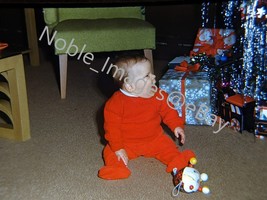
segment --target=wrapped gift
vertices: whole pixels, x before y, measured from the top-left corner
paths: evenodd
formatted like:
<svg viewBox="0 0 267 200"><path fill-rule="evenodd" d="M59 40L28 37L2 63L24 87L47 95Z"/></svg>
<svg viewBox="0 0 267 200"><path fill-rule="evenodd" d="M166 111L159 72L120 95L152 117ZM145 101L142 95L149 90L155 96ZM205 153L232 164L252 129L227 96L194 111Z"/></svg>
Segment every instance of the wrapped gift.
<svg viewBox="0 0 267 200"><path fill-rule="evenodd" d="M211 107L210 102L211 89L209 77L207 72L190 72L186 71L184 72L173 69L169 69L159 81L159 88L165 91L169 94L168 101L172 104L169 104L172 108L177 110L179 114L184 120L185 124L196 125L212 125L211 114Z"/></svg>
<svg viewBox="0 0 267 200"><path fill-rule="evenodd" d="M178 65L184 61L188 62L189 64L190 60L190 57L188 56L179 56L177 57L176 57L168 63L168 67L171 69L173 69Z"/></svg>
<svg viewBox="0 0 267 200"><path fill-rule="evenodd" d="M204 28L200 28L196 37L193 49L190 53L190 57L196 55L200 53L205 53L208 55L214 56L219 55L223 55L225 52L230 50L235 43L236 39L235 33L233 29L216 29Z"/></svg>

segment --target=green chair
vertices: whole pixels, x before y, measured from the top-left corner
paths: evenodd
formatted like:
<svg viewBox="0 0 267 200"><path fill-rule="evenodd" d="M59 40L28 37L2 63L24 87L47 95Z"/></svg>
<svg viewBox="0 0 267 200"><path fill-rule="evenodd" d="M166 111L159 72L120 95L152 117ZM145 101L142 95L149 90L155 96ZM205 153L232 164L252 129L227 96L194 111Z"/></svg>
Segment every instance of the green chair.
<svg viewBox="0 0 267 200"><path fill-rule="evenodd" d="M44 8L44 20L46 24L46 35L50 34L49 43L54 45L55 54L59 56L60 86L61 97L62 99L66 98L67 70L67 64L68 56L80 56L85 55L89 59L90 53L99 52L107 52L133 50L144 50L144 55L150 59L153 66L153 61L152 50L155 49L155 27L145 20L143 7L132 6L134 7L110 7L58 8Z"/></svg>

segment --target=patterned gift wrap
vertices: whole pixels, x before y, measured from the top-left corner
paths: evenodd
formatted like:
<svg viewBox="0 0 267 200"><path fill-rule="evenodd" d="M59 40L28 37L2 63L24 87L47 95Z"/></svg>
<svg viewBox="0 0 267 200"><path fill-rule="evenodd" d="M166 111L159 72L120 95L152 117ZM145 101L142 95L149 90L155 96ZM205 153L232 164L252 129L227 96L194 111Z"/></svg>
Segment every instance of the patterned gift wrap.
<svg viewBox="0 0 267 200"><path fill-rule="evenodd" d="M192 125L212 125L211 110L211 86L209 78L207 72L188 72L190 73L183 72L179 72L173 69L169 69L159 81L159 89L166 91L169 95L168 96L168 101L173 103L169 105L174 109L176 109L181 117L185 118L185 124ZM185 90L183 95L182 87L183 82ZM185 111L185 116L183 116L183 108Z"/></svg>
<svg viewBox="0 0 267 200"><path fill-rule="evenodd" d="M200 28L196 37L193 49L190 53L191 56L194 55L201 53L205 53L208 55L216 56L217 55L222 55L225 51L230 50L235 43L236 41L236 37L235 33L233 29L218 29Z"/></svg>
<svg viewBox="0 0 267 200"><path fill-rule="evenodd" d="M168 63L168 65L169 69L173 69L182 62L185 61L189 63L190 61L190 56L179 56L177 57L176 57Z"/></svg>

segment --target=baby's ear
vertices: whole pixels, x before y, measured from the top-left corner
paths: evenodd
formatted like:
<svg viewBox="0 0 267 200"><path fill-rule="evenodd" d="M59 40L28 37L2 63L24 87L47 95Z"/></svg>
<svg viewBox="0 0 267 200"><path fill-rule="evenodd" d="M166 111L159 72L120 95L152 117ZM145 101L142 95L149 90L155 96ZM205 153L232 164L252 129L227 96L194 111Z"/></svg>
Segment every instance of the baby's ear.
<svg viewBox="0 0 267 200"><path fill-rule="evenodd" d="M129 79L129 77L126 77L124 80L123 86L127 91L131 93L132 92L136 89L135 88L134 84L132 84L132 83Z"/></svg>
<svg viewBox="0 0 267 200"><path fill-rule="evenodd" d="M124 86L127 91L131 93L131 91L132 93L135 89L134 85L126 82L125 84L124 82Z"/></svg>

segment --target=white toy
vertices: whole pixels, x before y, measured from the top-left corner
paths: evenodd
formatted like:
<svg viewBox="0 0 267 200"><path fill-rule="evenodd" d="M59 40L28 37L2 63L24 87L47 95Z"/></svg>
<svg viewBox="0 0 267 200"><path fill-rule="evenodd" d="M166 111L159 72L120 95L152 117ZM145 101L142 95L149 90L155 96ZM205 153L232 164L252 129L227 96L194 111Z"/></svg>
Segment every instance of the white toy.
<svg viewBox="0 0 267 200"><path fill-rule="evenodd" d="M196 159L194 158L193 157L190 161L191 165L190 163L189 167L185 167L184 169L179 172L178 172L176 168L173 169L174 181L175 186L172 192L173 197L174 196L178 196L180 191L181 190L187 193L191 193L199 191L205 194L209 194L210 192L209 188L205 186L203 187L200 186L200 182L203 181L203 182L208 180L208 175L205 173L200 174L199 171L194 168L193 167L194 164L196 164Z"/></svg>

